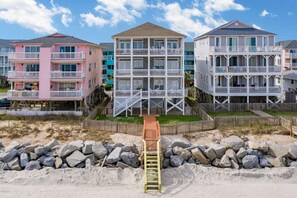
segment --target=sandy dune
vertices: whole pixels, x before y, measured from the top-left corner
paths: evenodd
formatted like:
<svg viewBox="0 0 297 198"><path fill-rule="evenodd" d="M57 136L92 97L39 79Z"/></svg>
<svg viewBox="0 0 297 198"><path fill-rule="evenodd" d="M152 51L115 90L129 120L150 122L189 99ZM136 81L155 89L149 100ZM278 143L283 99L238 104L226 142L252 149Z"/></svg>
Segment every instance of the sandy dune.
<svg viewBox="0 0 297 198"><path fill-rule="evenodd" d="M62 197L68 198L97 197L193 197L253 197L270 197L268 198L293 197L297 195L297 169L289 168L281 168L253 170L240 170L222 169L192 165L187 164L181 167L163 170L162 175L163 188L162 193L151 192L147 194L143 193L143 169L112 169L102 168L80 169L66 169L62 170L46 169L28 172L26 171L16 172L12 171L0 172L0 197L47 197L51 198Z"/></svg>

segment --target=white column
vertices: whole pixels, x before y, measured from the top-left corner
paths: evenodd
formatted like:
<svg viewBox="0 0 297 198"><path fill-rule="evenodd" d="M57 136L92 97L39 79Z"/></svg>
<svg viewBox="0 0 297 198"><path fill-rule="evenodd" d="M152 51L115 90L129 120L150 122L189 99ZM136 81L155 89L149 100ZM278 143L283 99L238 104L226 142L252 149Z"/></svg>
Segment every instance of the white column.
<svg viewBox="0 0 297 198"><path fill-rule="evenodd" d="M131 47L130 51L131 49L130 61L131 59L130 64L130 80L131 78L130 87L130 94L132 97L133 93L133 38L131 38L131 42L130 49Z"/></svg>

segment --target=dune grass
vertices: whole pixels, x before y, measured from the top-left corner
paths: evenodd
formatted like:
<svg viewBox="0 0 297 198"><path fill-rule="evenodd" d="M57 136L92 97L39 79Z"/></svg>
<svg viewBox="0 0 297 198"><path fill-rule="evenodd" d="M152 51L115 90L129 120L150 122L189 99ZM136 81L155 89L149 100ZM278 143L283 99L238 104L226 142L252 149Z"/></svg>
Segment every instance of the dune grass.
<svg viewBox="0 0 297 198"><path fill-rule="evenodd" d="M297 117L297 112L285 111L276 111L269 110L265 111L265 112L273 116L280 117L282 117L286 119L292 119L292 117Z"/></svg>

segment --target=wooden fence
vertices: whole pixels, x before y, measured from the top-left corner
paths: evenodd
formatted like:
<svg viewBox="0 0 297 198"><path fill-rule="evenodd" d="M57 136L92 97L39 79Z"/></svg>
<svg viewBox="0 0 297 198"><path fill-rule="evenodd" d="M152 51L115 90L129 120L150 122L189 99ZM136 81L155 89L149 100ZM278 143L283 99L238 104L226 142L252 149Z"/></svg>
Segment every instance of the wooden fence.
<svg viewBox="0 0 297 198"><path fill-rule="evenodd" d="M236 127L252 125L257 124L265 124L271 126L279 126L281 125L280 118L276 117L270 117L264 118L266 117L248 116L240 116L236 117L231 116L229 117L225 116L227 117L215 117L214 122L215 120L215 126L218 127Z"/></svg>

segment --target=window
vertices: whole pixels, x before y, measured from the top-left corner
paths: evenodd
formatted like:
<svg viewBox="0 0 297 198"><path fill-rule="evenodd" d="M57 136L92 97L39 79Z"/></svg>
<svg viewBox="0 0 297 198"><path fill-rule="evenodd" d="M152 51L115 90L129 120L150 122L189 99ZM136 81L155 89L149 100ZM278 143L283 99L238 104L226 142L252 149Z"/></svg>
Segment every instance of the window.
<svg viewBox="0 0 297 198"><path fill-rule="evenodd" d="M215 40L215 45L216 47L220 47L221 43L220 45L220 37L216 37Z"/></svg>
<svg viewBox="0 0 297 198"><path fill-rule="evenodd" d="M60 52L70 52L68 53L72 52L75 52L75 46L60 46Z"/></svg>
<svg viewBox="0 0 297 198"><path fill-rule="evenodd" d="M154 89L157 90L164 90L164 79L154 79L153 83L154 85Z"/></svg>
<svg viewBox="0 0 297 198"><path fill-rule="evenodd" d="M167 65L168 69L179 69L179 64L178 59L169 59L168 62L168 67Z"/></svg>
<svg viewBox="0 0 297 198"><path fill-rule="evenodd" d="M155 40L154 43L154 47L158 49L164 48L165 45L164 42L165 44L164 40Z"/></svg>
<svg viewBox="0 0 297 198"><path fill-rule="evenodd" d="M206 56L205 64L208 65L208 58Z"/></svg>
<svg viewBox="0 0 297 198"><path fill-rule="evenodd" d="M256 37L246 37L245 41L246 43L245 42L246 46L254 46L252 47L256 46Z"/></svg>
<svg viewBox="0 0 297 198"><path fill-rule="evenodd" d="M75 83L59 83L58 86L58 90L61 91L68 91L75 90L76 86Z"/></svg>
<svg viewBox="0 0 297 198"><path fill-rule="evenodd" d="M38 46L25 46L25 52L32 52L32 53L36 52L40 52L40 47Z"/></svg>
<svg viewBox="0 0 297 198"><path fill-rule="evenodd" d="M117 69L130 69L131 65L131 64L130 60L121 59L119 62L119 68Z"/></svg>
<svg viewBox="0 0 297 198"><path fill-rule="evenodd" d="M118 82L119 90L130 90L130 81L128 80L120 80L120 78Z"/></svg>
<svg viewBox="0 0 297 198"><path fill-rule="evenodd" d="M179 81L177 80L168 80L168 90L178 90L179 86Z"/></svg>
<svg viewBox="0 0 297 198"><path fill-rule="evenodd" d="M138 90L143 88L143 80L141 79L134 79L133 82L133 88L134 90Z"/></svg>
<svg viewBox="0 0 297 198"><path fill-rule="evenodd" d="M170 49L177 49L178 47L178 41L176 40L168 40L167 43L167 48Z"/></svg>
<svg viewBox="0 0 297 198"><path fill-rule="evenodd" d="M130 49L131 47L131 42L128 40L122 40L124 41L120 41L120 49Z"/></svg>
<svg viewBox="0 0 297 198"><path fill-rule="evenodd" d="M165 65L165 60L163 59L154 59L154 69L164 69Z"/></svg>
<svg viewBox="0 0 297 198"><path fill-rule="evenodd" d="M294 84L294 80L291 80L291 84Z"/></svg>
<svg viewBox="0 0 297 198"><path fill-rule="evenodd" d="M230 47L236 47L237 45L237 38L233 37L232 37L228 38L227 46L228 45Z"/></svg>
<svg viewBox="0 0 297 198"><path fill-rule="evenodd" d="M88 88L91 88L91 80L89 80L88 83Z"/></svg>
<svg viewBox="0 0 297 198"><path fill-rule="evenodd" d="M94 69L96 69L96 63L94 63Z"/></svg>
<svg viewBox="0 0 297 198"><path fill-rule="evenodd" d="M136 69L142 69L143 67L143 60L141 59L134 59L133 62L133 68Z"/></svg>
<svg viewBox="0 0 297 198"><path fill-rule="evenodd" d="M39 70L39 64L27 64L25 67L25 71L28 72L38 72Z"/></svg>
<svg viewBox="0 0 297 198"><path fill-rule="evenodd" d="M263 39L263 46L268 46L269 44L269 40L268 36L264 36Z"/></svg>
<svg viewBox="0 0 297 198"><path fill-rule="evenodd" d="M133 49L142 49L143 48L143 44L142 40L134 40L133 43Z"/></svg>
<svg viewBox="0 0 297 198"><path fill-rule="evenodd" d="M61 64L60 67L60 71L76 71L77 69L75 64Z"/></svg>
<svg viewBox="0 0 297 198"><path fill-rule="evenodd" d="M92 64L90 62L89 65L89 73L91 70Z"/></svg>

